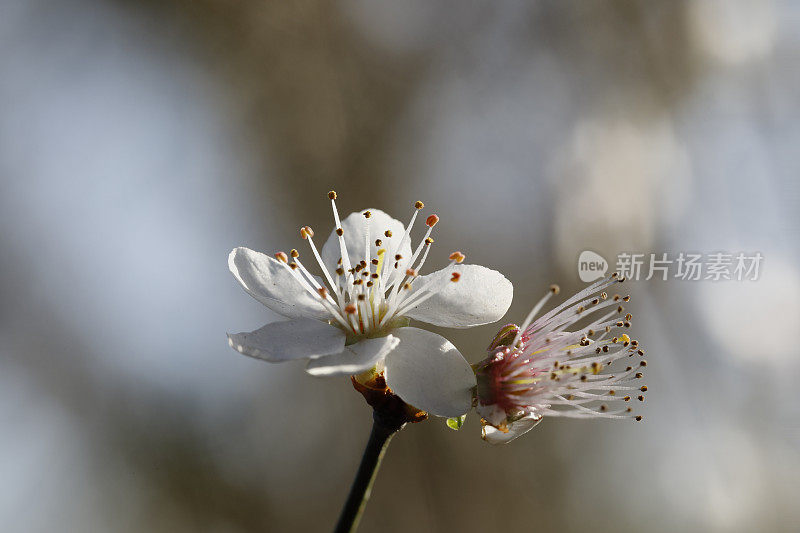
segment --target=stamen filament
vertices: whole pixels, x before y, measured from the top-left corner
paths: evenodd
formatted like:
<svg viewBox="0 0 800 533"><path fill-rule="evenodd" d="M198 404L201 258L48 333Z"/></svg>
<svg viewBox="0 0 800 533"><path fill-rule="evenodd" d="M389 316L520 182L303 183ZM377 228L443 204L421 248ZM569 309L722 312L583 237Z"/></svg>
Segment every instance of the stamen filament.
<svg viewBox="0 0 800 533"><path fill-rule="evenodd" d="M547 302L557 291L550 289L537 303L526 317L514 338L512 346L517 344L521 336L531 323L536 314L538 313Z"/></svg>
<svg viewBox="0 0 800 533"><path fill-rule="evenodd" d="M422 203L418 201L415 205L415 209L402 237L394 251L396 253L400 251L407 240L409 240L411 231L418 214L422 207ZM396 276L400 269L393 264L392 268L387 274L386 288L391 288L393 284L397 281Z"/></svg>
<svg viewBox="0 0 800 533"><path fill-rule="evenodd" d="M334 283L332 278L321 257L313 241L313 236L306 234L306 238L311 248L312 252L320 267L326 279L331 287L332 292L336 295L341 307L341 293L338 286Z"/></svg>
<svg viewBox="0 0 800 533"><path fill-rule="evenodd" d="M342 265L345 271L345 282L349 290L352 286L353 277L349 270L352 268L347 250L339 215L338 212L335 201L336 195L329 195L335 222L336 233L337 233L340 246L340 250L342 261Z"/></svg>
<svg viewBox="0 0 800 533"><path fill-rule="evenodd" d="M330 297L324 297L316 290L311 287L307 281L300 276L300 274L293 269L286 263L282 263L289 272L304 288L307 291L316 298L318 298L321 303L343 326L348 327L347 323L342 319L339 311L332 302L327 299Z"/></svg>

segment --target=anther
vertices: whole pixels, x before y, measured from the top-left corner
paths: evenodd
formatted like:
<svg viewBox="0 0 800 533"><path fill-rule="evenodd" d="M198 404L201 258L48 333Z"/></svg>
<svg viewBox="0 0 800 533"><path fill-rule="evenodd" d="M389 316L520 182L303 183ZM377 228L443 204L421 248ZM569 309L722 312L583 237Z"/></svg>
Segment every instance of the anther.
<svg viewBox="0 0 800 533"><path fill-rule="evenodd" d="M427 237L424 242L425 242L426 245L429 245L433 243L434 241L434 239L430 237Z"/></svg>
<svg viewBox="0 0 800 533"><path fill-rule="evenodd" d="M553 284L549 287L550 292L555 295L559 294L560 290L560 287L558 286L559 285Z"/></svg>
<svg viewBox="0 0 800 533"><path fill-rule="evenodd" d="M605 412L607 410L607 406L605 404L601 404L599 409L600 409L601 412Z"/></svg>
<svg viewBox="0 0 800 533"><path fill-rule="evenodd" d="M395 256L395 260L398 261L402 259L402 255L400 254L396 254Z"/></svg>
<svg viewBox="0 0 800 533"><path fill-rule="evenodd" d="M335 200L337 197L337 193L333 190L332 190L328 192L328 198L332 200Z"/></svg>
<svg viewBox="0 0 800 533"><path fill-rule="evenodd" d="M409 276L413 276L411 277L417 276L417 272L414 269L410 268L406 270L406 275Z"/></svg>
<svg viewBox="0 0 800 533"><path fill-rule="evenodd" d="M375 279L379 278L379 275L376 273L372 273L371 276L371 278Z"/></svg>
<svg viewBox="0 0 800 533"><path fill-rule="evenodd" d="M635 417L636 422L637 421L640 421L644 418L640 415L639 415Z"/></svg>
<svg viewBox="0 0 800 533"><path fill-rule="evenodd" d="M633 314L630 313L626 314L625 318L627 321L631 321L632 319L632 315Z"/></svg>
<svg viewBox="0 0 800 533"><path fill-rule="evenodd" d="M600 299L606 300L608 296L606 292L601 292L600 297L602 298Z"/></svg>
<svg viewBox="0 0 800 533"><path fill-rule="evenodd" d="M609 395L614 396L616 394L614 390L609 390L608 393Z"/></svg>
<svg viewBox="0 0 800 533"><path fill-rule="evenodd" d="M384 234L387 238L391 238L392 237L392 233L391 230L386 230L384 233Z"/></svg>
<svg viewBox="0 0 800 533"><path fill-rule="evenodd" d="M344 273L344 269L341 267L340 267L335 270L335 271L337 275L342 276Z"/></svg>
<svg viewBox="0 0 800 533"><path fill-rule="evenodd" d="M636 398L641 402L645 401L644 400L644 396L642 395L640 395Z"/></svg>
<svg viewBox="0 0 800 533"><path fill-rule="evenodd" d="M648 388L645 384L645 386L640 387L640 391L645 392L649 389Z"/></svg>
<svg viewBox="0 0 800 533"><path fill-rule="evenodd" d="M322 298L325 299L327 296L327 289L324 287L320 287L317 291Z"/></svg>
<svg viewBox="0 0 800 533"><path fill-rule="evenodd" d="M345 307L345 312L349 314L353 314L356 313L357 309L355 305L351 303L346 306Z"/></svg>
<svg viewBox="0 0 800 533"><path fill-rule="evenodd" d="M453 272L451 278L450 282L458 282L461 276L462 275L458 272Z"/></svg>
<svg viewBox="0 0 800 533"><path fill-rule="evenodd" d="M403 288L405 290L407 290L411 288L411 284L409 283L404 283Z"/></svg>
<svg viewBox="0 0 800 533"><path fill-rule="evenodd" d="M379 260L377 259L372 259L371 262L372 264L377 266L379 264Z"/></svg>
<svg viewBox="0 0 800 533"><path fill-rule="evenodd" d="M288 262L288 258L286 254L283 252L278 252L274 254L274 256L277 260L281 262L286 263Z"/></svg>
<svg viewBox="0 0 800 533"><path fill-rule="evenodd" d="M584 311L584 307L583 306L579 306L576 311L576 314L580 314Z"/></svg>
<svg viewBox="0 0 800 533"><path fill-rule="evenodd" d="M643 373L639 372L638 371L635 375L635 378L640 379L643 377Z"/></svg>
<svg viewBox="0 0 800 533"><path fill-rule="evenodd" d="M368 281L366 284L367 287L371 287L375 284L371 281Z"/></svg>
<svg viewBox="0 0 800 533"><path fill-rule="evenodd" d="M343 234L343 230L342 228L338 228L336 229L336 233L338 236L342 236Z"/></svg>
<svg viewBox="0 0 800 533"><path fill-rule="evenodd" d="M449 257L449 259L456 262L457 263L461 263L464 261L465 257L460 251L456 251L452 253L451 253Z"/></svg>
<svg viewBox="0 0 800 533"><path fill-rule="evenodd" d="M309 226L303 226L300 231L302 239L313 238L314 234L313 229Z"/></svg>
<svg viewBox="0 0 800 533"><path fill-rule="evenodd" d="M371 217L371 212L369 211L365 211L363 214L364 217L368 219L369 218Z"/></svg>
<svg viewBox="0 0 800 533"><path fill-rule="evenodd" d="M626 402L630 401L631 397L630 396L626 396L622 399Z"/></svg>
<svg viewBox="0 0 800 533"><path fill-rule="evenodd" d="M629 295L625 295L627 296L623 297L623 301L627 302L630 301L631 297Z"/></svg>
<svg viewBox="0 0 800 533"><path fill-rule="evenodd" d="M365 295L363 294L359 294L357 297L358 300L360 301L364 301L365 299Z"/></svg>
<svg viewBox="0 0 800 533"><path fill-rule="evenodd" d="M382 240L380 239L376 239L375 243L376 247L380 247L382 244Z"/></svg>
<svg viewBox="0 0 800 533"><path fill-rule="evenodd" d="M298 265L294 262L293 262L289 264L289 265L292 270L294 270L298 268Z"/></svg>
<svg viewBox="0 0 800 533"><path fill-rule="evenodd" d="M433 227L438 223L439 219L438 215L433 214L426 218L426 224L427 226L432 228Z"/></svg>
<svg viewBox="0 0 800 533"><path fill-rule="evenodd" d="M420 201L416 201L414 205L414 207L418 210L424 208L424 203Z"/></svg>
<svg viewBox="0 0 800 533"><path fill-rule="evenodd" d="M640 360L640 366L643 367L647 366L647 362L646 360L642 360L641 362Z"/></svg>

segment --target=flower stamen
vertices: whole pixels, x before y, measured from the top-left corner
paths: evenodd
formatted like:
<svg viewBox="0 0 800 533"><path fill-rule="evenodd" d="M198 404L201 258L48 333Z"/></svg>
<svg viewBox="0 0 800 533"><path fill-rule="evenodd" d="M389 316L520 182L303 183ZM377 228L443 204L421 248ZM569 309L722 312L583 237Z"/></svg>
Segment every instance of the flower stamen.
<svg viewBox="0 0 800 533"><path fill-rule="evenodd" d="M489 347L489 358L474 366L478 377L478 408L484 423L501 431L522 417L559 416L577 418L641 418L628 407L613 409L609 402L630 402L633 394L622 391L638 391L637 400L643 402L647 386L634 386L633 381L642 377L642 360L638 367L629 364L622 372L610 370L615 361L639 353L638 343L622 332L612 337L612 331L630 324L631 315L627 314L624 321L613 317L624 312L617 303L620 298L610 299L602 289L621 280L614 274L584 289L538 319L533 319L553 295L559 292L556 285L536 304L521 326L506 325ZM590 324L572 332L566 328L591 315ZM612 305L615 309L595 319L597 312Z"/></svg>

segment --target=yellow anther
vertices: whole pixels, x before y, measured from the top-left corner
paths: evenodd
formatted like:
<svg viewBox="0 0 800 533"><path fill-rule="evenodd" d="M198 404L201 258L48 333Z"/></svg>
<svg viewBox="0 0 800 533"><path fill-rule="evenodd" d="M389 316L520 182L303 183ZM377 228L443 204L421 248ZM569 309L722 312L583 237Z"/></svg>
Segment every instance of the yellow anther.
<svg viewBox="0 0 800 533"><path fill-rule="evenodd" d="M464 261L465 257L460 251L456 251L451 254L450 253L449 259L456 262L457 263L461 263Z"/></svg>

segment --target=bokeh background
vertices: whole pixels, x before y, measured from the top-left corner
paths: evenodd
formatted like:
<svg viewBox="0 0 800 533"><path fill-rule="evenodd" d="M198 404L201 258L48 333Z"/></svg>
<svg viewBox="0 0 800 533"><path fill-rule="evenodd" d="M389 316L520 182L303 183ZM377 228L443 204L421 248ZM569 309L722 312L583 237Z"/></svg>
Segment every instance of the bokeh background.
<svg viewBox="0 0 800 533"><path fill-rule="evenodd" d="M761 252L765 258L757 282L631 281L635 334L649 351L644 423L550 420L511 445L495 448L481 441L475 415L456 433L436 419L404 430L391 445L362 524L362 531L797 531L800 527L800 415L798 327L800 316L800 4L788 1L620 1L480 2L137 0L1 0L0 14L0 529L11 532L326 531L332 527L368 436L371 412L345 379L311 379L298 364L271 365L237 355L226 344L225 331L248 331L278 318L246 295L227 271L226 254L237 244L269 252L300 246L297 228L308 223L324 235L332 225L325 193L337 189L342 211L379 207L406 221L418 198L441 217L430 267L442 266L452 248L505 273L516 285L509 320L520 320L553 281L566 292L580 288L576 259L585 248L612 258L618 252ZM446 333L472 363L478 361L496 325Z"/></svg>

